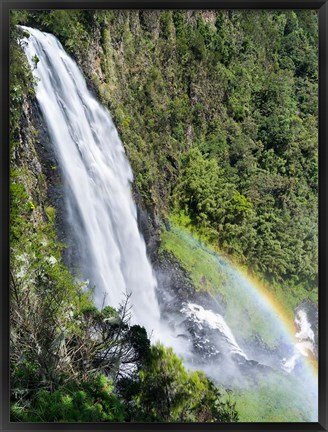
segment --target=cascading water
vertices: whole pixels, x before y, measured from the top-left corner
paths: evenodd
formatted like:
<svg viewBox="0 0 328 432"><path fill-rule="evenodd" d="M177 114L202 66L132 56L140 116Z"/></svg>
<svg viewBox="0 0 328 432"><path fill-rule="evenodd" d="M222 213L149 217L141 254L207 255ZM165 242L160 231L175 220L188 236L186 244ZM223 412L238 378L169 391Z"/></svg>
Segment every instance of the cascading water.
<svg viewBox="0 0 328 432"><path fill-rule="evenodd" d="M255 388L260 389L256 401L259 406L281 404L297 411L305 421L317 421L318 409L318 384L314 361L310 364L308 351L315 353L315 332L310 323L316 324L317 319L315 306L302 305L296 313L295 328L286 319L278 304L272 304L273 300L253 282L227 260L210 249L184 229L170 225L170 241L182 245L194 255L192 262L195 267L195 273L199 274L198 260L205 264L202 268L206 273L207 284L211 285L211 281L222 280L219 284L212 286L213 297L209 298L195 293L182 302L173 302L175 282L164 277L162 284L167 293L162 297L167 304L163 308L165 314L169 315L173 305L172 317L176 320L176 310L180 311L186 329L193 338L194 355L184 357L185 362L189 368L204 370L208 376L230 388ZM278 389L282 390L283 394L277 394ZM309 310L305 314L304 308Z"/></svg>
<svg viewBox="0 0 328 432"><path fill-rule="evenodd" d="M214 329L219 331L223 338L226 343L226 347L225 351L229 354L236 354L248 360L247 356L240 347L237 342L231 330L223 318L220 314L215 314L213 311L204 309L202 306L195 304L189 303L182 308L181 312L192 319L198 326L208 325L209 328Z"/></svg>
<svg viewBox="0 0 328 432"><path fill-rule="evenodd" d="M132 313L135 321L145 326L149 333L153 331L159 337L159 309L155 294L156 280L146 253L145 243L138 230L136 208L133 202L130 188L133 178L132 171L115 127L109 114L97 101L87 88L84 77L74 61L68 56L57 39L52 35L27 27L21 27L31 35L25 39L25 51L37 82L36 96L46 125L57 155L65 183L68 211L79 242L81 256L83 257L82 267L87 268L87 272L96 287L95 302L97 306L108 305L118 307L126 294L131 295ZM35 55L39 60L36 66Z"/></svg>
<svg viewBox="0 0 328 432"><path fill-rule="evenodd" d="M295 325L298 330L295 335L298 342L295 344L295 348L293 353L291 357L287 359L285 358L283 359L282 366L287 372L291 372L296 366L302 356L308 357L309 355L316 356L315 335L308 318L306 311L302 309L299 309L296 314L295 319Z"/></svg>
<svg viewBox="0 0 328 432"><path fill-rule="evenodd" d="M307 409L310 420L317 421L316 393L316 381L305 372L303 356L306 347L313 348L314 337L305 315L300 311L297 317L299 345L293 343L275 312L255 290L251 283L223 259L209 251L206 252L226 276L227 298L224 315L205 308L193 301L180 304L172 316L176 321L170 330L160 322L160 311L155 292L157 283L147 256L145 243L138 229L136 208L133 202L131 192L132 172L111 117L104 107L100 105L87 88L83 75L73 60L66 54L58 40L52 35L27 27L21 27L30 35L24 39L24 49L37 82L36 96L63 175L67 208L68 224L74 229L83 276L88 277L96 287L95 302L99 308L106 304L117 308L127 295L131 295L132 320L146 327L149 335L153 332L155 338L174 348L184 359L188 366L202 367L212 378L222 383L225 370L231 367L227 380L233 376L242 383L247 381L249 370L256 371L261 361L265 368L274 368L281 373L293 373L298 364L311 387ZM251 347L252 331L257 325L258 333L277 346L281 352L264 351L259 345ZM192 338L194 352L187 352ZM303 381L299 385L300 392L305 389ZM286 357L282 358L281 351L286 353ZM200 348L197 354L197 343ZM206 351L210 353L206 358Z"/></svg>

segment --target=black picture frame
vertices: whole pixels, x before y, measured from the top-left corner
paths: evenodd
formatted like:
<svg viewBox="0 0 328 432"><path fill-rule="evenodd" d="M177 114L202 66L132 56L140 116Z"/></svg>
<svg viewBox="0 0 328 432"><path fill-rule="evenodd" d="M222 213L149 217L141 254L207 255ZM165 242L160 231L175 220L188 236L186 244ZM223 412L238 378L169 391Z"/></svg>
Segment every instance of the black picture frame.
<svg viewBox="0 0 328 432"><path fill-rule="evenodd" d="M327 431L327 347L328 343L327 316L327 254L328 234L327 230L328 202L326 189L328 185L327 179L328 165L327 153L328 137L328 120L327 116L328 90L328 0L228 0L174 0L124 0L82 1L76 0L46 1L42 0L8 1L0 0L1 38L1 111L0 120L2 141L0 145L0 173L1 177L0 214L1 249L0 256L0 275L1 285L0 292L1 320L0 345L1 349L0 402L0 429L4 431L55 430L67 431L74 430L108 430L112 431L125 430L217 430L227 431L231 430L260 431ZM9 14L11 9L181 9L317 9L319 16L319 362L319 421L315 423L235 423L227 424L185 423L181 424L171 423L45 423L42 424L10 422L9 417L9 121Z"/></svg>

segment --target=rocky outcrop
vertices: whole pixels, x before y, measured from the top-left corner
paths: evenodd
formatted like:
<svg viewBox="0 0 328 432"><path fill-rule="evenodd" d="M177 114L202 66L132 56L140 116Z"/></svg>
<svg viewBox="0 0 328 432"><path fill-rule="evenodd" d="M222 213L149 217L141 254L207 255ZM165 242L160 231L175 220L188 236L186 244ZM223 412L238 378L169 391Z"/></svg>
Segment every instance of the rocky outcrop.
<svg viewBox="0 0 328 432"><path fill-rule="evenodd" d="M47 184L41 162L38 152L39 132L34 120L34 116L33 101L32 97L22 96L22 109L20 127L16 140L16 146L12 149L10 165L11 164L12 175L14 174L13 170L23 171L23 181L25 190L34 209L30 214L32 220L35 224L44 219L43 204L46 196Z"/></svg>
<svg viewBox="0 0 328 432"><path fill-rule="evenodd" d="M134 186L133 195L137 210L137 215L138 227L145 241L147 250L147 254L151 262L154 263L157 261L158 250L160 245L160 229L161 221L156 214L154 209L147 209L136 187Z"/></svg>
<svg viewBox="0 0 328 432"><path fill-rule="evenodd" d="M47 221L47 208L51 207L54 208L56 213L55 224L58 240L70 247L63 249L63 259L66 264L70 266L74 263L74 257L77 252L74 247L74 242L73 235L65 222L66 218L66 212L64 188L61 171L59 167L58 160L50 141L49 136L36 100L33 96L24 96L22 108L21 126L16 146L13 150L11 158L11 168L16 169L23 170L23 174L20 180L23 184L33 208L30 214L30 218L36 225L43 221Z"/></svg>

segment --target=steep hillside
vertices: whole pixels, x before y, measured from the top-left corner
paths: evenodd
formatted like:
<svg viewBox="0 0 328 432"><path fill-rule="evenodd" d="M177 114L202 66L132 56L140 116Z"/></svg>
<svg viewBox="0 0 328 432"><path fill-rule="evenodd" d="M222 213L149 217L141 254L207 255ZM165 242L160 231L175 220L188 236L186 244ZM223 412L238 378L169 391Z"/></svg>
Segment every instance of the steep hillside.
<svg viewBox="0 0 328 432"><path fill-rule="evenodd" d="M281 283L298 298L309 296L315 301L317 284L317 52L317 15L308 11L291 12L187 11L52 11L34 13L20 19L56 34L79 63L101 100L108 106L118 128L133 168L135 179L134 188L150 212L161 218L173 212L181 216L184 221L213 244L273 284Z"/></svg>
<svg viewBox="0 0 328 432"><path fill-rule="evenodd" d="M10 92L11 163L12 417L19 421L238 421L234 396L243 421L307 421L311 416L311 392L286 405L281 399L281 393L298 393L296 380L290 379L288 385L279 373L267 382L263 377L269 372L255 360L241 365L261 370L246 392L242 388L232 394L216 387L202 372L188 372L173 351L160 345L151 346L146 330L130 323L127 303L118 311L108 307L97 310L85 288L93 290L88 281L81 282L73 266L78 249L64 220L63 178L35 98L35 83L18 39L29 34L18 28L17 23L55 34L80 67L92 92L108 109L116 125L134 174L133 192L138 211L138 222L147 244L147 250L158 278L158 293L164 317L180 312L181 302L200 301L228 319L234 332L239 331L240 341L265 356L284 349L279 326L277 333L270 330L271 322L247 292L241 313L237 317L238 285L232 302L230 289L216 253L264 285L283 310L283 317L292 322L301 305L306 304L317 318L318 190L318 25L316 13L311 11L122 11L37 10L13 12L11 30L11 79ZM254 385L259 387L266 402L257 413ZM312 321L313 339L317 340L316 318ZM36 69L40 60L36 54L33 60ZM105 349L109 357L100 359ZM126 374L125 364L133 364Z"/></svg>
<svg viewBox="0 0 328 432"><path fill-rule="evenodd" d="M13 21L10 45L11 66L10 87L10 200L10 368L11 422L99 422L196 421L225 422L238 421L235 404L225 390L216 386L200 371L187 371L179 358L171 350L158 343L152 346L145 328L131 322L129 298L124 299L117 310L109 306L96 309L92 297L93 290L88 281L82 281L73 276L73 269L68 269L63 260L65 246L57 238L67 240L60 215L64 210L62 175L35 98L36 82L29 67L19 39L27 35L15 26L17 16L13 14ZM33 60L37 68L38 57Z"/></svg>

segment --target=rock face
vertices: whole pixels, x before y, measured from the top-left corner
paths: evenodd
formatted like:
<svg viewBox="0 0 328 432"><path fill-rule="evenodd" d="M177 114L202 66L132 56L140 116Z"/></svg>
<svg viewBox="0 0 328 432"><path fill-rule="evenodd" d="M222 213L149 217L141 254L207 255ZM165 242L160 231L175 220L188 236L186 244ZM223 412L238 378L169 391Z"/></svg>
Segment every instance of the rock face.
<svg viewBox="0 0 328 432"><path fill-rule="evenodd" d="M38 132L38 138L36 144L36 150L39 156L40 162L47 186L46 193L46 205L55 208L56 212L55 226L57 234L58 240L63 243L68 247L63 250L63 262L71 268L74 266L74 257L78 252L74 246L74 241L73 234L65 222L66 216L65 196L61 170L58 162L58 158L55 152L44 123L42 115L36 101L33 101L32 108L32 117L34 125Z"/></svg>
<svg viewBox="0 0 328 432"><path fill-rule="evenodd" d="M51 190L60 182L60 176L56 169L58 165L50 143L35 99L25 98L22 107L23 115L22 115L20 136L19 143L14 151L11 162L12 167L24 168L29 171L28 175L24 177L25 181L24 185L27 191L38 206L42 207L47 203L52 202L56 208L61 206L55 205L57 201L50 198L54 195Z"/></svg>
<svg viewBox="0 0 328 432"><path fill-rule="evenodd" d="M192 302L201 304L205 307L210 307L217 313L223 313L223 307L218 303L213 301L213 298L206 292L196 291L195 287L188 273L174 256L166 251L163 251L158 254L154 263L154 268L158 283L157 296L158 296L161 309L164 317L166 313L179 312L183 302Z"/></svg>
<svg viewBox="0 0 328 432"><path fill-rule="evenodd" d="M39 133L34 120L34 115L33 102L30 97L23 97L22 109L21 124L17 139L17 143L12 153L11 160L11 169L24 169L24 186L30 200L34 206L34 210L31 214L32 221L36 223L43 220L44 216L42 209L42 205L45 199L47 188L47 182L46 182L41 161L38 152Z"/></svg>
<svg viewBox="0 0 328 432"><path fill-rule="evenodd" d="M231 331L224 321L223 316L225 311L223 302L217 301L206 292L197 291L188 273L174 256L166 251L158 253L154 266L158 283L157 295L161 311L162 319L166 321L176 334L176 336L190 341L190 367L202 368L214 380L219 379L228 386L231 379L236 379L239 373L246 373L251 379L258 380L258 373L265 373L273 369L254 360L248 359L246 355L236 341ZM217 371L225 370L224 377L216 377ZM218 365L223 366L218 369Z"/></svg>
<svg viewBox="0 0 328 432"><path fill-rule="evenodd" d="M145 241L147 250L147 254L151 262L154 263L157 259L158 250L160 245L160 221L156 215L154 210L151 209L147 210L144 204L142 198L135 187L133 191L134 200L136 204L137 210L137 214L138 226L139 230L142 234Z"/></svg>
<svg viewBox="0 0 328 432"><path fill-rule="evenodd" d="M179 310L183 301L194 298L195 294L195 288L190 278L188 273L181 265L177 259L171 254L165 251L157 256L157 261L154 266L158 283L158 295L160 299L160 302L163 308L163 313L166 310L171 311L176 308ZM170 302L173 297L176 298L176 302L170 304Z"/></svg>
<svg viewBox="0 0 328 432"><path fill-rule="evenodd" d="M12 153L11 164L12 168L24 169L24 186L31 202L33 203L34 209L30 217L36 224L47 219L45 208L49 207L53 207L56 211L55 225L58 239L69 247L63 250L63 259L65 263L71 267L74 262L74 255L78 252L74 248L74 239L65 222L65 197L61 173L57 158L45 127L44 122L37 103L35 99L30 96L24 99L22 106L22 113L21 126L17 145Z"/></svg>

